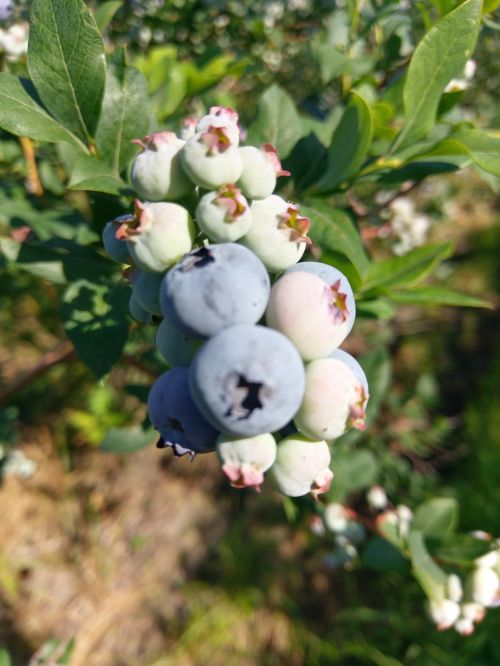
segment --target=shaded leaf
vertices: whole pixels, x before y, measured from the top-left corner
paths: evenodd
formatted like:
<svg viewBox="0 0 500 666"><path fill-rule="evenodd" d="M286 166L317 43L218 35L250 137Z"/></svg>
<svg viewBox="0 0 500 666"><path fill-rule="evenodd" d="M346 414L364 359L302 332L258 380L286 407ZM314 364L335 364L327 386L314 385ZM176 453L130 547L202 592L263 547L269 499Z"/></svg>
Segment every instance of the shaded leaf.
<svg viewBox="0 0 500 666"><path fill-rule="evenodd" d="M363 566L379 571L391 571L406 572L410 569L408 561L395 546L385 539L379 537L375 537L369 540L362 552L361 559Z"/></svg>
<svg viewBox="0 0 500 666"><path fill-rule="evenodd" d="M95 12L95 16L96 24L98 28L101 33L105 31L116 13L120 9L123 4L122 0L109 0L98 6Z"/></svg>
<svg viewBox="0 0 500 666"><path fill-rule="evenodd" d="M329 500L338 502L342 502L350 492L370 486L376 481L378 470L378 465L375 457L369 450L352 450L336 451L334 446L333 452L332 465L335 472L335 479L328 494Z"/></svg>
<svg viewBox="0 0 500 666"><path fill-rule="evenodd" d="M454 532L458 522L458 513L459 509L457 501L453 498L434 498L421 504L416 508L412 524L412 528L421 532L426 536L444 537Z"/></svg>
<svg viewBox="0 0 500 666"><path fill-rule="evenodd" d="M109 165L92 156L81 155L75 160L68 185L68 189L96 191L116 195L120 194L127 186L125 182L118 176L116 176Z"/></svg>
<svg viewBox="0 0 500 666"><path fill-rule="evenodd" d="M437 558L445 564L462 566L471 564L478 558L491 551L491 542L486 540L476 538L467 534L451 534L442 539L437 538L428 540L429 549L433 556Z"/></svg>
<svg viewBox="0 0 500 666"><path fill-rule="evenodd" d="M93 135L99 118L105 83L105 59L102 41L93 16L82 0L34 0L32 6L28 58L28 68L31 78L42 101L53 117L87 144Z"/></svg>
<svg viewBox="0 0 500 666"><path fill-rule="evenodd" d="M96 283L83 278L69 285L64 294L61 313L67 335L73 343L81 360L87 365L98 378L109 372L120 356L128 336L128 306L130 295L130 289L121 286L109 287L107 283Z"/></svg>
<svg viewBox="0 0 500 666"><path fill-rule="evenodd" d="M370 111L368 106L362 97L356 93L352 93L351 98L335 131L328 152L328 163L326 171L321 179L316 183L312 189L315 193L325 193L332 192L343 181L356 174L365 159L372 137L373 125Z"/></svg>

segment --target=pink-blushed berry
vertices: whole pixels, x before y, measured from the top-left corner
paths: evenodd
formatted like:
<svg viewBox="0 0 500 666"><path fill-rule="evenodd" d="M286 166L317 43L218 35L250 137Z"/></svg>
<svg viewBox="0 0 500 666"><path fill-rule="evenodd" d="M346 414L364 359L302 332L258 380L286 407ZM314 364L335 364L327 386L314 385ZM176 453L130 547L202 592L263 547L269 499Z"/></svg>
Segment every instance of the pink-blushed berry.
<svg viewBox="0 0 500 666"><path fill-rule="evenodd" d="M329 447L325 441L313 441L299 435L285 438L278 443L278 449L275 463L271 468L270 473L278 490L287 496L296 497L311 493L314 497L329 490L333 474L329 467L331 459Z"/></svg>
<svg viewBox="0 0 500 666"><path fill-rule="evenodd" d="M440 600L430 600L427 602L426 609L431 619L436 625L439 631L446 630L453 626L460 616L460 607L458 603L445 598Z"/></svg>
<svg viewBox="0 0 500 666"><path fill-rule="evenodd" d="M264 474L275 461L277 448L273 434L265 433L254 437L236 438L225 435L219 437L216 448L223 470L233 487L238 488L252 487L259 491L264 480Z"/></svg>
<svg viewBox="0 0 500 666"><path fill-rule="evenodd" d="M166 131L151 134L140 140L133 140L142 149L133 162L131 170L131 183L141 199L152 201L171 200L177 200L187 195L194 189L194 185L185 173L181 165L180 152L185 143L172 132Z"/></svg>
<svg viewBox="0 0 500 666"><path fill-rule="evenodd" d="M298 205L287 201L277 195L270 195L264 199L253 201L251 207L253 222L248 232L240 241L254 252L261 260L269 271L273 273L284 270L297 263L304 253L307 246L311 241L307 235L311 221L300 214Z"/></svg>
<svg viewBox="0 0 500 666"><path fill-rule="evenodd" d="M276 150L273 145L268 143L258 148L251 146L240 147L239 152L243 162L243 170L237 185L248 199L263 199L271 195L275 189L278 176L289 176L290 172L282 169L281 163Z"/></svg>
<svg viewBox="0 0 500 666"><path fill-rule="evenodd" d="M217 191L207 193L200 200L196 209L196 218L198 225L211 241L220 243L236 241L247 233L252 223L252 216L248 202L239 189L233 184L229 184L220 186Z"/></svg>
<svg viewBox="0 0 500 666"><path fill-rule="evenodd" d="M330 355L344 340L352 326L349 308L347 304L347 294L337 282L330 285L313 273L297 270L281 276L273 286L266 314L267 324L285 334L295 345L304 360L320 359Z"/></svg>
<svg viewBox="0 0 500 666"><path fill-rule="evenodd" d="M209 113L199 119L196 123L195 133L206 132L211 128L223 128L229 137L232 145L238 146L240 138L240 131L238 123L239 118L237 112L233 109L229 107L217 106L213 106L209 108Z"/></svg>
<svg viewBox="0 0 500 666"><path fill-rule="evenodd" d="M135 266L145 271L162 273L191 249L194 236L194 226L187 210L178 204L166 202L145 203L135 200L135 215L122 224L116 232L116 237L127 241L128 249Z"/></svg>
<svg viewBox="0 0 500 666"><path fill-rule="evenodd" d="M364 382L359 381L351 369L344 361L337 358L325 358L312 361L306 365L306 387L302 404L294 420L296 427L306 436L315 439L323 439L330 440L338 437L351 427L364 429L364 419L365 409L368 398L366 378Z"/></svg>

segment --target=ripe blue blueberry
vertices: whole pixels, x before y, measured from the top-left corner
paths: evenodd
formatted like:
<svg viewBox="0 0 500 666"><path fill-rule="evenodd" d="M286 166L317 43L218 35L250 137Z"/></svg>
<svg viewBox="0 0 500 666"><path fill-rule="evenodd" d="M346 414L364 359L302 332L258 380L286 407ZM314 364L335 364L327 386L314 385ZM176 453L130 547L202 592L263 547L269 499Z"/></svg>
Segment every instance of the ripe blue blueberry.
<svg viewBox="0 0 500 666"><path fill-rule="evenodd" d="M162 316L159 297L161 284L163 279L163 274L159 273L150 273L136 269L133 273L132 282L133 294L140 305L147 311L158 316Z"/></svg>
<svg viewBox="0 0 500 666"><path fill-rule="evenodd" d="M160 434L159 448L172 447L175 455L202 453L213 451L219 432L207 422L196 406L191 396L188 383L188 367L177 367L169 370L160 376L153 385L148 397L148 407L149 417L154 427Z"/></svg>
<svg viewBox="0 0 500 666"><path fill-rule="evenodd" d="M194 337L209 337L228 327L239 324L254 324L259 320L265 311L270 291L269 277L263 264L253 253L243 246L233 243L204 246L185 255L167 274L162 284L160 299L163 313L177 328Z"/></svg>
<svg viewBox="0 0 500 666"><path fill-rule="evenodd" d="M148 324L148 325L153 323L153 315L142 307L132 292L129 302L129 312L133 319L141 323Z"/></svg>
<svg viewBox="0 0 500 666"><path fill-rule="evenodd" d="M14 3L10 0L0 0L0 21L4 21L8 20L12 16L14 9Z"/></svg>
<svg viewBox="0 0 500 666"><path fill-rule="evenodd" d="M277 431L290 421L300 406L304 390L304 368L298 353L292 344L279 332L260 326L239 325L224 330L207 341L196 355L190 369L190 386L194 400L207 419L223 432L244 436L250 436Z"/></svg>
<svg viewBox="0 0 500 666"><path fill-rule="evenodd" d="M107 223L103 229L102 238L104 247L106 252L110 258L119 263L130 263L130 255L126 240L117 238L116 235L122 224L130 221L135 218L131 215L123 215Z"/></svg>

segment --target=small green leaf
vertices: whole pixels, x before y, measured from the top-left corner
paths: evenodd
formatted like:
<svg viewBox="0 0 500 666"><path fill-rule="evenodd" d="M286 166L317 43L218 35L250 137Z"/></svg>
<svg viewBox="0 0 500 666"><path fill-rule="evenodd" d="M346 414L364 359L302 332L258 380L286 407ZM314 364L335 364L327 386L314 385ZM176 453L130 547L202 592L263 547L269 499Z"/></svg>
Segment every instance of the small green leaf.
<svg viewBox="0 0 500 666"><path fill-rule="evenodd" d="M335 471L335 481L332 485L328 495L329 500L333 501L342 502L350 492L370 486L376 481L378 470L378 465L375 457L369 450L349 450L336 453L335 448L333 450L333 467Z"/></svg>
<svg viewBox="0 0 500 666"><path fill-rule="evenodd" d="M422 532L412 530L408 537L408 542L412 563L413 574L422 587L429 599L438 601L442 600L447 582L447 576L443 569L437 565L428 552Z"/></svg>
<svg viewBox="0 0 500 666"><path fill-rule="evenodd" d="M361 558L363 566L379 571L390 571L407 572L409 568L409 564L407 560L396 547L387 540L379 537L375 537L369 540L362 552Z"/></svg>
<svg viewBox="0 0 500 666"><path fill-rule="evenodd" d="M323 249L344 255L352 264L360 280L368 270L370 263L363 246L357 229L349 215L341 210L333 208L329 205L319 200L311 200L305 205L301 205L301 212L311 219L310 238Z"/></svg>
<svg viewBox="0 0 500 666"><path fill-rule="evenodd" d="M312 41L311 48L314 58L319 65L321 80L323 84L327 84L337 77L344 73L351 62L348 57L328 43L324 43L317 41Z"/></svg>
<svg viewBox="0 0 500 666"><path fill-rule="evenodd" d="M128 304L130 297L130 291L127 287L117 286L110 289L107 283L97 283L81 278L69 285L64 294L61 314L67 335L73 343L81 360L87 365L98 378L109 372L120 356L128 336Z"/></svg>
<svg viewBox="0 0 500 666"><path fill-rule="evenodd" d="M68 189L77 190L85 190L101 192L116 195L120 194L127 187L126 183L117 176L108 165L96 158L91 156L81 155L75 161L68 186Z"/></svg>
<svg viewBox="0 0 500 666"><path fill-rule="evenodd" d="M444 537L454 532L458 522L458 513L459 509L457 501L453 498L434 498L419 505L415 511L412 524L412 528L421 532L426 536Z"/></svg>
<svg viewBox="0 0 500 666"><path fill-rule="evenodd" d="M466 0L461 5L438 21L424 37L418 45L410 62L404 88L404 101L406 124L396 141L394 148L414 142L429 131L434 123L441 95L446 85L452 78L460 75L475 46L480 26L482 0Z"/></svg>
<svg viewBox="0 0 500 666"><path fill-rule="evenodd" d="M424 286L420 287L412 287L406 291L390 291L388 294L392 300L398 303L420 305L444 305L464 307L472 307L491 308L494 306L487 301L468 294L461 293L444 287L436 286Z"/></svg>
<svg viewBox="0 0 500 666"><path fill-rule="evenodd" d="M135 155L137 151L136 147L131 143L132 139L141 138L148 133L151 119L148 101L147 84L145 77L137 70L126 66L124 51L120 50L114 53L108 62L106 78L106 85L101 116L96 134L96 146L102 160L111 166L114 175L119 176L120 171L124 168Z"/></svg>
<svg viewBox="0 0 500 666"><path fill-rule="evenodd" d="M93 16L82 0L34 0L32 6L28 58L28 68L31 78L42 101L53 117L79 137L84 143L89 143L98 123L105 83L105 58L102 40Z"/></svg>
<svg viewBox="0 0 500 666"><path fill-rule="evenodd" d="M37 102L32 95L31 84L28 80L21 79L6 73L0 73L0 127L17 136L25 136L37 140L51 142L62 142L79 143L78 139L68 130L53 119Z"/></svg>
<svg viewBox="0 0 500 666"><path fill-rule="evenodd" d="M372 262L365 275L361 291L366 292L382 288L395 287L410 285L422 279L432 272L436 265L449 256L453 250L450 243L431 245L415 249L403 256L391 258L376 262Z"/></svg>
<svg viewBox="0 0 500 666"><path fill-rule="evenodd" d="M500 0L484 0L483 13L484 14L488 14L492 13L497 10L500 6Z"/></svg>
<svg viewBox="0 0 500 666"><path fill-rule="evenodd" d="M438 538L428 540L429 549L433 556L445 564L459 566L466 566L471 564L478 558L491 551L491 542L483 539L479 539L467 534L453 534L447 535L442 539Z"/></svg>
<svg viewBox="0 0 500 666"><path fill-rule="evenodd" d="M125 428L114 428L110 429L101 445L100 450L107 453L124 454L130 453L141 449L152 444L158 437L158 433L152 428L144 430L139 426Z"/></svg>
<svg viewBox="0 0 500 666"><path fill-rule="evenodd" d="M311 189L316 193L324 194L334 191L341 182L350 178L358 172L365 158L372 139L373 125L370 110L367 104L359 94L353 92L351 98L338 125L335 130L332 141L328 150L328 165L323 177Z"/></svg>
<svg viewBox="0 0 500 666"><path fill-rule="evenodd" d="M97 7L95 14L96 25L101 33L105 31L116 13L121 7L124 3L120 0L110 0Z"/></svg>
<svg viewBox="0 0 500 666"><path fill-rule="evenodd" d="M12 662L8 653L5 649L0 649L0 666L12 666Z"/></svg>
<svg viewBox="0 0 500 666"><path fill-rule="evenodd" d="M395 315L395 309L389 299L385 298L378 298L364 301L360 300L356 302L356 312L358 316L370 318L387 319L392 319Z"/></svg>
<svg viewBox="0 0 500 666"><path fill-rule="evenodd" d="M258 103L257 117L248 129L248 143L255 145L270 143L274 145L282 159L288 156L295 145L303 135L304 130L301 121L291 97L277 85L273 85L265 91Z"/></svg>
<svg viewBox="0 0 500 666"><path fill-rule="evenodd" d="M493 175L500 176L500 135L478 129L474 129L464 128L452 135L451 139L455 140L464 147L467 153L477 166Z"/></svg>

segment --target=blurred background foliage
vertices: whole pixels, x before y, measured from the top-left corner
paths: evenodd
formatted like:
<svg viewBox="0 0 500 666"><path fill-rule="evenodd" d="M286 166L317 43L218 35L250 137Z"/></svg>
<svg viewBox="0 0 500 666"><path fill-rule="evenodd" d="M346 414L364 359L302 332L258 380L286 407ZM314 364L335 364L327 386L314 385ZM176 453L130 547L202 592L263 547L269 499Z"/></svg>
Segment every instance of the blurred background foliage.
<svg viewBox="0 0 500 666"><path fill-rule="evenodd" d="M59 314L64 277L77 277L102 258L98 238L105 222L123 211L125 200L103 193L66 190L74 154L67 144L35 143L37 172L33 174L29 146L3 130L0 135L0 214L2 279L0 289L0 456L3 462L3 500L5 555L0 554L0 665L71 664L165 666L190 664L265 665L492 666L500 662L500 615L493 609L470 637L436 630L423 612L423 595L405 560L359 554L343 564L333 559L334 543L310 529L317 508L310 500L284 501L267 488L260 496L227 488L216 466L199 457L190 469L184 459L175 465L150 448L123 458L96 451L110 437L124 438L123 426L145 427L144 395L162 366L151 329L134 323L125 349L111 375L98 383L67 342ZM415 3L381 0L239 2L146 0L139 2L90 2L110 51L125 45L129 62L145 75L151 96L153 125L178 129L181 118L220 103L240 109L243 127L253 119L261 92L276 82L290 95L320 141L329 142L352 89L374 104L374 156L393 140L401 98L401 74L416 44L432 24L460 3L454 0L423 0ZM348 351L364 356L372 395L367 431L347 434L335 444L331 500L362 507L367 489L380 483L393 504L414 507L433 496L458 499L461 531L484 530L500 537L500 459L498 311L405 303L377 318L362 309ZM498 304L500 236L498 224L499 178L471 165L464 171L424 179L407 194L416 209L430 220L426 243L453 241L455 252L441 263L437 277L473 296ZM97 589L120 571L162 559L153 508L154 494L167 492L140 470L159 465L172 494L161 508L168 522L171 509L188 515L182 526L182 556L169 536L170 579L157 565L147 582L130 575L154 619L156 633L147 626L139 643L130 630L114 644L108 637L92 638L103 600L67 621L66 583L55 571L85 572L81 583ZM465 88L444 94L439 115L452 123L472 120L481 128L499 128L498 91L500 84L498 3L490 2L474 57L478 69ZM365 247L375 258L391 259L398 236L391 224L390 209L375 196L384 188L389 201L401 184L360 182L351 189ZM128 522L127 498L119 492L141 496L138 522L126 529L125 547L108 560L103 556L107 520ZM46 257L26 255L13 267L14 245L27 231L45 243ZM43 598L51 588L58 602L47 624L33 620L39 609L26 590L32 586ZM47 556L36 545L49 538L69 542L68 553ZM16 538L16 503L24 507L29 538ZM26 68L23 57L12 60L0 55L3 70L22 75ZM32 575L41 560L49 572L45 587ZM117 478L133 469L132 487L116 490ZM16 18L26 19L30 2L18 2ZM141 613L121 602L140 628ZM167 599L151 601L151 588L160 588ZM345 202L346 191L335 193L335 203ZM72 598L84 598L86 591L75 587ZM55 534L46 526L57 515ZM57 504L55 515L46 502Z"/></svg>

